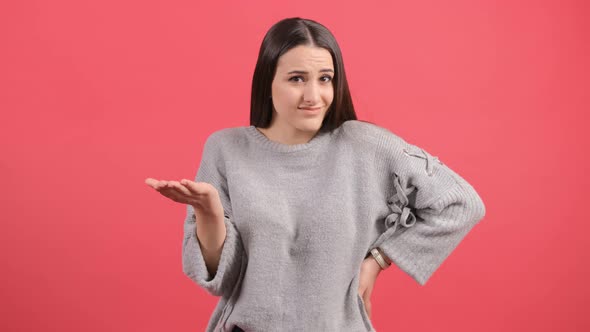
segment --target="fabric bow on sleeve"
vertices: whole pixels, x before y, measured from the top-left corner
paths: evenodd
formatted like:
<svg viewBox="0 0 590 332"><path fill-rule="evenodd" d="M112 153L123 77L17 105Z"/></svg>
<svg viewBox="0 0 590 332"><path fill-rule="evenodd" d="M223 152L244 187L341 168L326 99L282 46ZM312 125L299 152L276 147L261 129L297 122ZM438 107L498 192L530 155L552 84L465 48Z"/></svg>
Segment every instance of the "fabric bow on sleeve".
<svg viewBox="0 0 590 332"><path fill-rule="evenodd" d="M395 193L386 201L391 213L384 219L385 230L374 243L373 247L379 246L394 234L400 225L406 228L413 226L417 221L416 217L409 204L408 195L412 193L416 188L412 186L405 188L401 185L398 174L394 174L394 181Z"/></svg>
<svg viewBox="0 0 590 332"><path fill-rule="evenodd" d="M388 199L387 203L391 211L391 212L385 219L385 224L387 237L395 232L399 225L406 227L410 227L414 225L416 221L416 217L408 205L409 203L408 195L412 193L415 189L414 185L406 188L402 186L399 180L399 176L394 175L395 194Z"/></svg>

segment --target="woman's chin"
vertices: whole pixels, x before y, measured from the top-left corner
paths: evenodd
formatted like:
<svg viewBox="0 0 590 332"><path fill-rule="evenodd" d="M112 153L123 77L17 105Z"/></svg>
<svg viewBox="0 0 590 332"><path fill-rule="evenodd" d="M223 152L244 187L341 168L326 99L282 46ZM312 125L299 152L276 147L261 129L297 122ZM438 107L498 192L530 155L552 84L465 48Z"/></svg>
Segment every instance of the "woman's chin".
<svg viewBox="0 0 590 332"><path fill-rule="evenodd" d="M309 122L310 123L305 123L298 126L298 130L305 132L314 133L316 133L321 127L321 122L315 123L314 121L313 123Z"/></svg>

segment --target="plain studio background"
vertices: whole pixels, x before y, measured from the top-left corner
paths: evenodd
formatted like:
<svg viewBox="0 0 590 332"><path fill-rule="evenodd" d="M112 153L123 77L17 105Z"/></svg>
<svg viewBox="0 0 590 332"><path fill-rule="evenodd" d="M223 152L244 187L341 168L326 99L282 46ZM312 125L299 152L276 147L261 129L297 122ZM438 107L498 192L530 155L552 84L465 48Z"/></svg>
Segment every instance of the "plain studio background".
<svg viewBox="0 0 590 332"><path fill-rule="evenodd" d="M385 2L299 1L103 1L57 0L49 1L4 1L0 6L0 170L2 176L0 250L0 331L203 331L217 299L207 294L181 272L181 242L185 207L161 197L142 182L147 176L166 179L195 178L205 138L212 132L225 127L248 125L251 79L260 43L269 27L282 18L296 16L317 20L332 31L340 44L358 116L388 128L410 142L426 149L470 182L486 202L487 216L463 241L423 288L395 266L380 275L372 298L374 324L378 331L579 331L590 329L589 306L588 189L590 185L588 154L589 9L586 1L389 1Z"/></svg>

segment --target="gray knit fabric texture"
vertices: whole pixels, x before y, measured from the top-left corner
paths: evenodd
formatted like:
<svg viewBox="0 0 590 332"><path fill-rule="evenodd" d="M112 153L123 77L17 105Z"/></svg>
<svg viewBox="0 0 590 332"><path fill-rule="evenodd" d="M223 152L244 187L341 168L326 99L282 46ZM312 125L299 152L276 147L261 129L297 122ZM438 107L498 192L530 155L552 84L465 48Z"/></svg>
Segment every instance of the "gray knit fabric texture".
<svg viewBox="0 0 590 332"><path fill-rule="evenodd" d="M195 181L213 184L219 192L224 209L227 234L216 275L209 275L196 236L197 224L192 206L187 206L182 253L183 272L192 280L211 294L220 297L207 327L207 331L231 331L236 324L246 331L375 331L358 293L360 267L363 260L372 248L380 247L393 263L423 286L465 236L485 216L485 206L478 194L470 184L433 155L401 138L388 129L367 122L350 120L331 132L320 132L306 144L288 145L271 141L253 126L226 128L212 133L206 141Z"/></svg>

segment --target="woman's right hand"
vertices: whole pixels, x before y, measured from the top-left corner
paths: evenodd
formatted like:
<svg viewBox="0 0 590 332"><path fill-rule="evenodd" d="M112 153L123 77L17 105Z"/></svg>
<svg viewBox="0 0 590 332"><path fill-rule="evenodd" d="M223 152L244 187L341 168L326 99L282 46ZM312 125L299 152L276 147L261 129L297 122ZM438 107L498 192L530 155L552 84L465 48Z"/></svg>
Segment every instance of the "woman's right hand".
<svg viewBox="0 0 590 332"><path fill-rule="evenodd" d="M217 190L213 185L203 182L196 182L184 179L180 181L174 181L158 180L151 178L147 178L144 182L164 196L176 202L193 206L196 221L199 225L196 229L196 234L203 256L208 271L211 276L215 276L219 263L222 250L226 236L226 227L224 221L224 210Z"/></svg>
<svg viewBox="0 0 590 332"><path fill-rule="evenodd" d="M147 178L144 182L164 196L176 202L193 206L197 220L202 220L206 222L219 222L223 223L224 211L217 189L211 184L204 182L196 182L185 179L178 181L157 180L152 178Z"/></svg>

